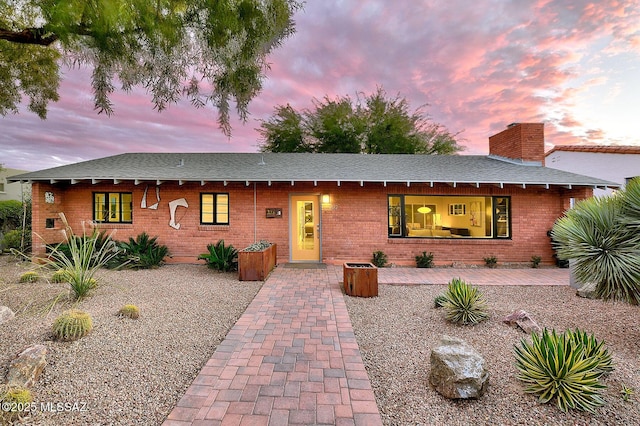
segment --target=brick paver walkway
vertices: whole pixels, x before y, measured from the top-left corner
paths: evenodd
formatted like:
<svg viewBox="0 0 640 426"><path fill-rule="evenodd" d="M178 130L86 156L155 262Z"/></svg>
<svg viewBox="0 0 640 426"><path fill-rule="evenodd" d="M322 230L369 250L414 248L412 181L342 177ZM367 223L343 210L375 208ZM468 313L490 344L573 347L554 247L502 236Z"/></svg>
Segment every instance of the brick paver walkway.
<svg viewBox="0 0 640 426"><path fill-rule="evenodd" d="M341 290L342 266L330 266L325 269L276 268L247 309L228 334L165 421L163 426L186 425L285 425L289 424L382 425L371 386L357 344ZM480 268L440 268L428 269L406 268L386 268L378 270L379 284L446 284L452 277L459 277L477 285L568 285L570 272L566 269L547 268L535 269L492 269Z"/></svg>
<svg viewBox="0 0 640 426"><path fill-rule="evenodd" d="M197 425L271 425L303 424L354 425L382 425L381 420L370 383L362 360L339 284L342 270L334 267L323 269L288 269L280 267L275 269L245 312L225 338L164 423L165 426L190 424Z"/></svg>

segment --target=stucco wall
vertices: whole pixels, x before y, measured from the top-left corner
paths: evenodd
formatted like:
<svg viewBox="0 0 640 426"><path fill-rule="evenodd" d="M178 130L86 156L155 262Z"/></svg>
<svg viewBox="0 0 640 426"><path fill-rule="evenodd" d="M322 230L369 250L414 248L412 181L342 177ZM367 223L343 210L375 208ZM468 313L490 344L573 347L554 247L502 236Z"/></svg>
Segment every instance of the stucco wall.
<svg viewBox="0 0 640 426"><path fill-rule="evenodd" d="M62 241L61 223L57 218L54 229L45 229L46 219L58 217L58 212L64 212L75 232L82 233L82 223L90 230L93 192L133 192L133 224L100 225L100 229L114 230L114 239L121 240L136 236L144 231L169 247L175 262L196 262L197 255L206 251L206 245L222 239L240 249L256 240L265 239L278 244L278 262L289 261L289 194L330 194L331 203L322 206L322 259L328 263L341 263L345 261L369 261L374 250L383 250L391 262L401 265L415 265L414 256L424 251L435 253L435 262L442 265L451 263L482 264L484 256L495 255L500 262L529 262L532 255L542 256L544 264L554 263L547 231L568 206L570 197L583 198L591 195L591 189L538 189L507 186L503 189L493 186L477 188L470 186L453 188L447 185L389 184L385 187L382 183L342 183L340 187L335 183L274 183L270 187L265 183L256 183L255 196L256 204L254 217L254 183L229 183L226 187L221 183L187 183L183 185L166 181L160 185L160 203L157 210L142 209L140 205L146 184L121 183L115 186L109 183L64 185L33 183L33 210L34 252L42 254L46 244ZM431 239L394 239L387 236L387 198L389 194L492 196L511 195L512 240ZM228 192L230 196L230 224L226 226L204 226L199 223L199 196L200 192ZM169 201L184 197L189 204L188 208L179 207L176 215L179 231L169 226ZM265 208L282 208L282 218L265 218ZM149 183L148 204L155 203L155 185ZM44 202L44 191L52 191L56 200L51 205Z"/></svg>

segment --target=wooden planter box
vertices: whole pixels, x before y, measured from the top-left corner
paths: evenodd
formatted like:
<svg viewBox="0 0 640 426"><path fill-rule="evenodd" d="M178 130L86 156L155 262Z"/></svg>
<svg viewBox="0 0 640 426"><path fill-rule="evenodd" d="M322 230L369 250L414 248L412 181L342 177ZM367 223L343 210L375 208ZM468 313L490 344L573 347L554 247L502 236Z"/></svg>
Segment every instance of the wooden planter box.
<svg viewBox="0 0 640 426"><path fill-rule="evenodd" d="M343 275L344 289L346 294L351 296L366 297L371 297L378 296L378 280L377 267L370 263L345 263L343 266Z"/></svg>
<svg viewBox="0 0 640 426"><path fill-rule="evenodd" d="M262 251L240 251L238 254L238 261L239 281L264 281L276 264L276 244L272 244L270 247Z"/></svg>

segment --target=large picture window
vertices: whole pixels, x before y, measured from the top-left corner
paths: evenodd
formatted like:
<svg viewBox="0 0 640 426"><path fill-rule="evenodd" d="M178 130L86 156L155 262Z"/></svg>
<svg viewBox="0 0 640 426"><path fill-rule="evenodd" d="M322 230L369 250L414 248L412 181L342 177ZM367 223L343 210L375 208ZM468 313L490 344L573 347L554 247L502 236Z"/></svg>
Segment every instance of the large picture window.
<svg viewBox="0 0 640 426"><path fill-rule="evenodd" d="M511 238L510 197L458 196L391 195L388 198L388 236L393 237L420 238Z"/></svg>
<svg viewBox="0 0 640 426"><path fill-rule="evenodd" d="M201 204L200 208L201 214L201 224L229 224L229 194L225 193L201 193Z"/></svg>
<svg viewBox="0 0 640 426"><path fill-rule="evenodd" d="M128 192L102 192L93 194L93 218L95 222L110 223L132 223L132 193Z"/></svg>

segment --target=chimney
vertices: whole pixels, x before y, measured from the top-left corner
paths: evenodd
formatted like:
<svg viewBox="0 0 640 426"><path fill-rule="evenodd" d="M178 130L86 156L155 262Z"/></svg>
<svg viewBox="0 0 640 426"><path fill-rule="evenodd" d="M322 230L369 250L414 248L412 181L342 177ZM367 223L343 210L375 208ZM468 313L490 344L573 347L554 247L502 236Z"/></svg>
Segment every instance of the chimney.
<svg viewBox="0 0 640 426"><path fill-rule="evenodd" d="M544 123L511 123L506 129L499 133L489 137L489 151L490 155L509 159L525 163L535 163L545 166L544 143Z"/></svg>

